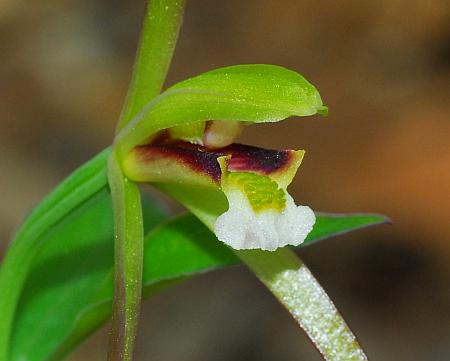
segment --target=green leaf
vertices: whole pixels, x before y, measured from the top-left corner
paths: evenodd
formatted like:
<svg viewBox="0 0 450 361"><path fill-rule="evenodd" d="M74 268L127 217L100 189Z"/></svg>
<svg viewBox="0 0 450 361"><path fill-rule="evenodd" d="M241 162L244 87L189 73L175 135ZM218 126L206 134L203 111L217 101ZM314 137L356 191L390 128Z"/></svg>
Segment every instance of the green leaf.
<svg viewBox="0 0 450 361"><path fill-rule="evenodd" d="M2 320L0 324L0 361L9 361L8 350L11 329L17 302L31 263L39 249L46 239L43 235L61 222L76 208L107 187L106 168L106 161L111 149L107 149L88 162L70 176L52 192L45 199L33 212L20 229L8 250L0 269L0 289L9 291L0 294L0 308L2 315ZM146 17L143 34L130 88L118 128L122 127L151 99L158 94L162 86L171 60L179 29L184 5L184 0L153 0L148 8L150 15Z"/></svg>
<svg viewBox="0 0 450 361"><path fill-rule="evenodd" d="M42 237L42 241L45 245L34 259L30 273L19 303L13 331L10 360L45 360L57 349L77 322L81 311L105 299L111 301L113 293L113 216L111 198L108 188L106 187L69 214L53 229ZM161 208L155 200L144 196L143 201L145 230L150 230L166 218L166 211ZM102 317L97 311L94 316L104 322L111 314L111 303L109 302L106 311L106 316ZM77 337L81 337L92 330L83 331L82 327L78 327Z"/></svg>
<svg viewBox="0 0 450 361"><path fill-rule="evenodd" d="M9 361L8 350L11 328L17 303L25 280L35 255L45 243L45 237L41 237L56 225L77 207L100 191L107 185L106 178L106 160L111 150L107 149L83 165L51 192L34 210L19 230L9 248L0 268L0 290L8 290L0 294L0 308L2 315L2 320L0 324L0 361Z"/></svg>
<svg viewBox="0 0 450 361"><path fill-rule="evenodd" d="M135 146L148 140L149 136L161 130L195 122L211 120L238 121L258 123L263 122L274 122L293 116L303 116L312 115L317 113L326 114L326 109L316 88L298 73L278 66L261 64L231 66L213 70L181 82L171 87L150 102L119 134L116 139L116 144L122 157Z"/></svg>
<svg viewBox="0 0 450 361"><path fill-rule="evenodd" d="M317 212L316 215L316 223L313 229L307 237L303 245L309 245L321 240L329 238L331 235L336 236L360 229L382 224L391 223L390 219L383 215L370 213L359 213L337 214L333 213Z"/></svg>
<svg viewBox="0 0 450 361"><path fill-rule="evenodd" d="M113 231L111 201L106 190L87 203L50 234L45 239L45 246L34 261L31 274L20 303L14 329L11 361L25 360L29 361L58 360L97 328L110 317L113 292L112 266L113 262ZM145 243L143 282L145 298L162 288L185 277L239 263L238 257L227 247L218 241L213 233L192 214L187 214L175 218L157 227L146 236ZM386 222L386 218L379 215L340 215L318 214L317 222L313 231L303 245L310 244L318 239L328 237L358 228ZM144 219L149 228L162 218L161 211L144 203Z"/></svg>

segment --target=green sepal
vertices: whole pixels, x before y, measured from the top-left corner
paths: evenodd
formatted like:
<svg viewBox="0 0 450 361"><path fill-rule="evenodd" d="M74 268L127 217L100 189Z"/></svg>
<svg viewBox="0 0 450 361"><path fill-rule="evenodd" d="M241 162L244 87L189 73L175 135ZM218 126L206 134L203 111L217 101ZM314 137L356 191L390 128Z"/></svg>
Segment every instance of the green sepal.
<svg viewBox="0 0 450 361"><path fill-rule="evenodd" d="M273 122L279 121L292 116L306 116L318 113L324 114L326 108L323 104L319 93L316 88L303 77L297 73L279 66L260 64L232 66L213 70L181 82L171 87L154 99L120 132L115 141L122 157L126 155L133 147L150 141L152 137L162 130L192 123L213 120L238 121L254 123Z"/></svg>

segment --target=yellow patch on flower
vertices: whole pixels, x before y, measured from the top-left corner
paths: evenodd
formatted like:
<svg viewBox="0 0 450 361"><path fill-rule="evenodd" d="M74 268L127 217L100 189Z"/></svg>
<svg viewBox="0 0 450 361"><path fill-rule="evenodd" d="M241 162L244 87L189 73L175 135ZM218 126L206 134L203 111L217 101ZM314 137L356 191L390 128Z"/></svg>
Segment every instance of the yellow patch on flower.
<svg viewBox="0 0 450 361"><path fill-rule="evenodd" d="M270 209L276 210L281 212L285 209L286 203L285 191L279 187L277 183L269 177L247 172L230 172L227 177L227 181L230 185L232 184L240 188L240 190L244 192L254 212L259 212Z"/></svg>

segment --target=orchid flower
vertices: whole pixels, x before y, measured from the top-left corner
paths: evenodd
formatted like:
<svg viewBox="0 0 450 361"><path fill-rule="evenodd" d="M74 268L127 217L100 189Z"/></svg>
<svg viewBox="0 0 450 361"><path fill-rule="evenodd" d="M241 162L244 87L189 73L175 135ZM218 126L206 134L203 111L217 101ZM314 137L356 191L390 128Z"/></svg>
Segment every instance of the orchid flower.
<svg viewBox="0 0 450 361"><path fill-rule="evenodd" d="M175 186L180 183L191 187L210 188L224 193L228 202L228 209L220 215L214 223L214 231L219 240L237 250L248 249L259 249L273 251L279 247L301 244L312 229L315 221L315 215L309 207L303 206L296 207L292 198L286 190L302 160L305 151L286 150L278 151L237 144L232 144L219 148L210 149L200 144L195 144L174 139L160 138L156 142L143 146L136 147L125 159L123 165L125 174L132 180L142 182L171 184ZM207 130L204 136L211 137ZM219 138L229 138L225 134Z"/></svg>
<svg viewBox="0 0 450 361"><path fill-rule="evenodd" d="M184 187L205 188L222 193L227 199L222 198L223 211L213 220L209 220L218 239L236 250L257 249L273 251L280 247L301 244L313 227L315 220L314 212L307 206L296 206L287 190L304 156L304 151L283 150L279 151L262 149L233 143L245 122L275 122L291 115L327 114L318 91L305 79L295 72L276 66L259 64L227 67L208 72L175 85L158 97L118 135L116 145L119 150L124 173L130 180Z"/></svg>
<svg viewBox="0 0 450 361"><path fill-rule="evenodd" d="M244 126L254 123L276 122L292 117L328 114L317 89L300 74L278 66L260 64L231 66L210 71L180 82L160 93L167 73L180 27L184 5L184 0L151 0L149 4L131 84L118 125L113 145L82 166L51 192L20 227L0 268L0 289L5 290L0 297L1 320L0 325L0 361L26 359L11 343L17 320L22 320L26 326L18 329L29 339L29 322L46 323L49 312L41 311L41 304L31 316L15 317L25 310L17 308L26 282L33 282L32 272L42 267L38 257L48 244L57 229L78 233L78 228L71 228L74 214L83 211L109 219L110 207L99 210L94 206L98 196L103 196L107 207L112 201L114 216L114 293L108 271L104 292L98 292L98 283L91 284L95 290L86 291L84 281L64 285L72 289L74 295L85 292L84 302L97 301L92 304L80 302L78 312L72 312L72 307L60 307L70 314L65 325L72 333L72 338L58 331L59 343L40 342L47 345L36 359L55 359L64 354L112 314L112 326L108 360L132 361L143 282L144 248L144 220L139 183L149 183L176 199L207 227L198 222L190 226L207 231L207 242L217 242L211 247L227 254L221 264L243 262L286 308L310 338L325 360L340 361L363 361L367 359L355 337L325 292L305 265L289 247L300 245L312 230L310 241L365 225L384 223L386 218L378 216L331 230L319 220L308 206L297 206L287 190L301 163L305 152L301 150L272 150L234 143ZM196 256L184 255L185 248L173 250L160 238L160 253L145 248L156 268L166 261L196 262ZM181 272L161 273L150 282L152 290L221 263L206 262ZM208 254L209 248L197 247L192 235L185 233L192 249ZM46 294L45 285L36 286L30 287ZM64 286L50 291L64 292L63 298L67 299ZM64 259L73 255L62 248ZM93 240L101 241L106 237L102 234ZM113 297L113 310L107 308ZM170 224L162 224L160 230L164 230ZM53 262L42 262L49 268ZM48 277L58 272L45 272ZM100 299L90 298L94 292ZM106 306L100 311L94 307Z"/></svg>
<svg viewBox="0 0 450 361"><path fill-rule="evenodd" d="M315 215L308 206L296 206L287 189L299 167L305 152L301 150L271 150L233 143L245 124L279 121L292 116L326 115L327 111L316 88L298 73L278 66L258 64L226 67L208 72L176 84L155 98L118 133L114 146L117 161L127 179L136 182L150 183L177 199L215 233L218 239L235 250L237 256L247 264L290 311L327 360L366 360L364 353L338 312L309 271L285 246L302 244L315 222Z"/></svg>

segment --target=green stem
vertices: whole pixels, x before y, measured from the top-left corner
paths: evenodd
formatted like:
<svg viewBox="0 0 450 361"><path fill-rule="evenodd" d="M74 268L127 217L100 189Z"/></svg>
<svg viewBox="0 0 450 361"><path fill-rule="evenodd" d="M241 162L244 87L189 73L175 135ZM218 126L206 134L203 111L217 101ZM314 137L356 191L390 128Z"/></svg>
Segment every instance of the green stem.
<svg viewBox="0 0 450 361"><path fill-rule="evenodd" d="M124 176L114 153L110 157L108 167L108 177L113 203L115 226L115 284L112 323L108 360L131 361L132 357L139 315L142 287L143 254L144 241L142 207L138 186Z"/></svg>
<svg viewBox="0 0 450 361"><path fill-rule="evenodd" d="M117 128L118 131L124 127L130 120L134 118L143 107L152 99L159 94L164 83L174 51L182 20L184 5L184 0L150 0L145 18L139 47L134 67L132 79L129 88L127 96Z"/></svg>
<svg viewBox="0 0 450 361"><path fill-rule="evenodd" d="M141 286L143 262L143 232L142 211L138 186L127 179L123 174L117 158L116 147L109 161L108 178L112 193L115 225L115 284L112 325L108 360L132 360L132 356L135 339L141 299ZM125 126L139 113L144 106L160 93L172 58L182 19L184 4L184 0L150 0L145 18L139 47L134 67L132 79L124 106L117 127L117 133Z"/></svg>
<svg viewBox="0 0 450 361"><path fill-rule="evenodd" d="M246 251L235 251L238 257L245 263L291 314L295 320L305 332L326 361L366 361L367 357L352 332L326 293L307 267L290 248L283 248L273 252L267 252L258 250Z"/></svg>

